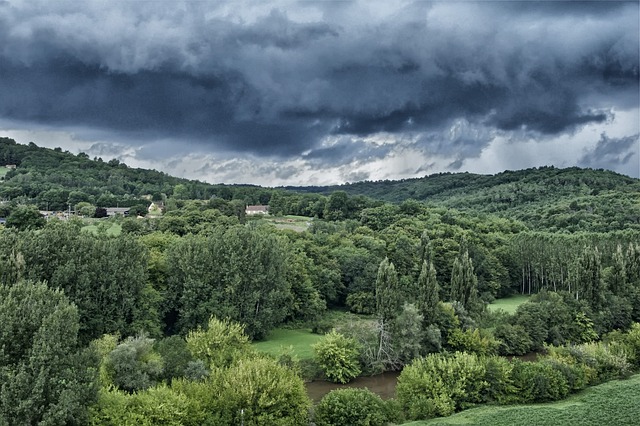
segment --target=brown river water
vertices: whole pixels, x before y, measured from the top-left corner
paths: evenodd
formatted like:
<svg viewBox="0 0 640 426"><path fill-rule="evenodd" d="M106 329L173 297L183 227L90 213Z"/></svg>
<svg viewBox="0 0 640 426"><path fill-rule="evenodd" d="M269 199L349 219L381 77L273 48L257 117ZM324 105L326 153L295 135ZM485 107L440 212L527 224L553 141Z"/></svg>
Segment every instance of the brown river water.
<svg viewBox="0 0 640 426"><path fill-rule="evenodd" d="M378 375L367 377L359 377L347 384L337 384L322 380L317 380L312 382L306 383L307 392L310 397L315 403L319 402L322 397L334 389L359 388L367 388L371 391L377 394L384 399L389 399L394 397L399 372L386 372Z"/></svg>

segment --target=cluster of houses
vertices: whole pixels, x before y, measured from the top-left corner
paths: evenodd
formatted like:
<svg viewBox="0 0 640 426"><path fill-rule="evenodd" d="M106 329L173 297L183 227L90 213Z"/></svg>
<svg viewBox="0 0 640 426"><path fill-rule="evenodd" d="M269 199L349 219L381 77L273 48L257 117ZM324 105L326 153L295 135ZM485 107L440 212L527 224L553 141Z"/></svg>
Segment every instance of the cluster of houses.
<svg viewBox="0 0 640 426"><path fill-rule="evenodd" d="M63 220L67 219L71 216L75 215L75 211L70 210L66 211L55 211L39 210L40 214L47 219L56 218ZM267 215L269 210L268 205L248 205L245 209L245 215ZM130 212L130 208L126 207L107 207L106 210L107 217L122 216L127 217ZM160 210L164 207L162 202L152 202L148 209L149 212ZM6 222L6 218L0 218L0 226Z"/></svg>

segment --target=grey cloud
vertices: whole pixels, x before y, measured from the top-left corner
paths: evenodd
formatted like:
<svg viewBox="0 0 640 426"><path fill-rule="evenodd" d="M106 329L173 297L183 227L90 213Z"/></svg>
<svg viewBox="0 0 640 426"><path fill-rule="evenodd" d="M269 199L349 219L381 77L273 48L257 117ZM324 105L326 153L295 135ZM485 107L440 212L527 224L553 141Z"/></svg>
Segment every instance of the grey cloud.
<svg viewBox="0 0 640 426"><path fill-rule="evenodd" d="M302 155L303 159L308 161L312 167L319 169L329 166L336 166L350 164L356 161L370 161L383 158L393 149L393 145L389 144L375 144L358 139L352 139L351 137L343 136L335 140L333 144L329 146L314 149L307 153Z"/></svg>
<svg viewBox="0 0 640 426"><path fill-rule="evenodd" d="M462 167L464 163L464 160L461 158L459 158L454 161L448 164L447 168L453 170L460 170Z"/></svg>
<svg viewBox="0 0 640 426"><path fill-rule="evenodd" d="M545 135L555 135L607 119L604 109L638 105L638 2L408 2L395 9L383 2L264 2L43 2L0 2L0 118L60 126L82 126L116 132L118 139L148 144L156 140L188 141L212 152L232 152L291 158L307 151L306 158L314 167L388 155L390 147L365 145L360 138L383 132L398 136L414 135L432 152L462 159L477 156L490 140L490 136L471 134L452 139L447 134L453 122L464 119L471 126L506 131L525 129ZM329 137L343 137L334 147L321 145Z"/></svg>
<svg viewBox="0 0 640 426"><path fill-rule="evenodd" d="M370 173L363 171L357 171L355 172L350 172L343 175L345 182L358 182L368 180L370 176Z"/></svg>
<svg viewBox="0 0 640 426"><path fill-rule="evenodd" d="M627 164L632 157L639 154L640 149L639 144L640 138L640 134L633 135L619 138L610 138L604 133L602 133L599 140L594 148L586 152L580 159L578 164L587 167L599 167L616 168L616 166Z"/></svg>

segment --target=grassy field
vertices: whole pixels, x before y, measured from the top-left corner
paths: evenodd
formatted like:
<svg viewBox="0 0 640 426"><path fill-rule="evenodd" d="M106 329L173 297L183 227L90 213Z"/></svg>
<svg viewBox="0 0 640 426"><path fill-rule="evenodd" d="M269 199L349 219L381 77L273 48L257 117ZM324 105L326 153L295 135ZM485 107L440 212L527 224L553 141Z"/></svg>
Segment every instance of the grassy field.
<svg viewBox="0 0 640 426"><path fill-rule="evenodd" d="M514 313L519 305L527 301L529 297L528 295L519 295L510 297L507 298L497 299L487 307L491 310L495 311L500 309L509 313Z"/></svg>
<svg viewBox="0 0 640 426"><path fill-rule="evenodd" d="M273 223L277 228L282 229L288 229L300 232L307 230L313 218L301 216L288 215L286 216L280 216L276 217L272 216L266 216L260 219L262 220Z"/></svg>
<svg viewBox="0 0 640 426"><path fill-rule="evenodd" d="M0 178L5 176L8 173L10 169L6 168L8 167L0 166Z"/></svg>
<svg viewBox="0 0 640 426"><path fill-rule="evenodd" d="M490 425L494 426L533 425L539 426L586 425L640 425L640 375L636 375L627 380L609 382L586 390L567 399L554 403L531 405L498 407L494 406L484 406L464 411L449 417L408 423L405 425L420 426L453 425Z"/></svg>
<svg viewBox="0 0 640 426"><path fill-rule="evenodd" d="M282 353L283 349L292 346L294 355L301 359L308 359L313 357L313 350L311 346L323 337L313 333L308 329L303 330L297 329L274 329L269 335L267 340L253 343L254 348L259 351L271 354L277 356Z"/></svg>
<svg viewBox="0 0 640 426"><path fill-rule="evenodd" d="M120 224L114 223L104 222L105 230L105 234L112 236L118 236L121 232L121 228ZM91 232L95 234L99 234L99 227L104 225L102 224L92 224L83 227L81 231L87 232Z"/></svg>

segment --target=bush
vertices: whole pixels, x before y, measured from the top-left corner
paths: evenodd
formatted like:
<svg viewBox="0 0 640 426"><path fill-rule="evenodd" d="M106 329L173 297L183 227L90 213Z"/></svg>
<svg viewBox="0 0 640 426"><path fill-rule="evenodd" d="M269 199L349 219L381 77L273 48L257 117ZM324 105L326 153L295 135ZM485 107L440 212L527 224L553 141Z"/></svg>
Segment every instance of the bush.
<svg viewBox="0 0 640 426"><path fill-rule="evenodd" d="M315 360L311 359L302 359L298 361L298 368L302 379L306 381L310 381L319 378L322 374L322 369Z"/></svg>
<svg viewBox="0 0 640 426"><path fill-rule="evenodd" d="M517 390L513 383L511 376L513 365L510 361L502 357L493 356L485 359L485 379L487 385L483 394L483 402L494 402L500 404L509 404L517 401L516 394Z"/></svg>
<svg viewBox="0 0 640 426"><path fill-rule="evenodd" d="M432 354L424 358L418 359L404 369L399 378L396 393L399 402L409 419L421 419L439 416L449 416L458 409L465 408L474 403L482 402L487 383L484 379L486 368L482 360L476 355L458 352L453 355L437 354Z"/></svg>
<svg viewBox="0 0 640 426"><path fill-rule="evenodd" d="M456 329L449 335L448 344L453 350L474 353L478 355L495 355L500 344L489 332L481 329L467 330Z"/></svg>
<svg viewBox="0 0 640 426"><path fill-rule="evenodd" d="M104 368L107 372L112 384L118 388L127 392L133 392L151 387L162 375L164 366L162 358L158 353L154 351L154 340L142 335L134 338L130 337L116 346L103 360Z"/></svg>
<svg viewBox="0 0 640 426"><path fill-rule="evenodd" d="M325 318L321 318L314 322L311 329L312 333L317 334L323 335L328 333L334 328L334 324L332 320Z"/></svg>
<svg viewBox="0 0 640 426"><path fill-rule="evenodd" d="M339 383L347 383L360 374L361 370L359 364L359 349L356 341L333 330L317 343L313 345L315 356L314 358L323 371L328 380Z"/></svg>
<svg viewBox="0 0 640 426"><path fill-rule="evenodd" d="M620 353L624 353L629 363L636 369L640 368L640 324L635 322L627 333L616 331L610 333L603 337L603 342L609 345L609 347L616 347L615 352Z"/></svg>
<svg viewBox="0 0 640 426"><path fill-rule="evenodd" d="M317 426L356 426L360 425L367 426L383 426L393 419L389 418L390 411L387 407L385 402L377 395L366 389L341 389L332 391L323 397L315 410L315 422Z"/></svg>
<svg viewBox="0 0 640 426"><path fill-rule="evenodd" d="M539 360L542 362L549 365L553 368L561 373L565 378L570 391L577 391L586 388L594 375L594 370L583 364L578 363L571 357L560 356L557 354L551 354Z"/></svg>
<svg viewBox="0 0 640 426"><path fill-rule="evenodd" d="M375 313L375 299L374 295L370 292L356 292L348 295L345 302L350 311L357 314L362 314L367 315Z"/></svg>
<svg viewBox="0 0 640 426"><path fill-rule="evenodd" d="M219 396L220 407L226 414L225 418L229 417L234 418L233 424L241 424L244 419L245 424L270 425L308 425L308 414L311 404L303 382L295 372L280 365L276 361L266 358L241 360L222 374L221 386Z"/></svg>
<svg viewBox="0 0 640 426"><path fill-rule="evenodd" d="M90 424L95 426L146 425L177 425L192 426L201 425L205 415L199 412L195 403L183 394L174 391L166 385L160 385L149 389L129 395L124 392L113 389L102 389L98 403L91 408Z"/></svg>
<svg viewBox="0 0 640 426"><path fill-rule="evenodd" d="M193 357L202 361L207 368L226 367L231 365L236 361L247 356L251 351L251 349L248 336L244 333L244 326L238 323L228 320L220 320L214 317L211 317L205 330L199 328L194 331L190 331L186 339L187 346Z"/></svg>
<svg viewBox="0 0 640 426"><path fill-rule="evenodd" d="M532 346L532 341L524 328L520 325L513 325L506 323L497 326L494 333L495 337L500 340L500 344L498 348L498 353L501 355L523 355L529 352Z"/></svg>
<svg viewBox="0 0 640 426"><path fill-rule="evenodd" d="M600 383L610 380L628 376L631 372L631 366L627 359L628 354L623 346L618 344L612 343L611 345L601 342L595 343L587 343L572 347L570 347L570 353L580 362L595 370L595 382Z"/></svg>
<svg viewBox="0 0 640 426"><path fill-rule="evenodd" d="M183 377L185 375L185 371L189 363L193 361L193 357L189 351L186 341L181 336L176 335L158 340L155 344L155 349L159 354L161 356L164 363L164 370L162 376L163 379L170 383L173 378Z"/></svg>
<svg viewBox="0 0 640 426"><path fill-rule="evenodd" d="M342 323L336 330L347 337L353 339L358 343L359 351L359 362L362 370L360 374L367 375L372 375L379 374L385 371L384 365L383 361L379 359L378 353L380 344L379 341L379 332L377 328L377 322L359 320L361 321L350 321Z"/></svg>
<svg viewBox="0 0 640 426"><path fill-rule="evenodd" d="M555 401L563 398L569 393L569 387L567 381L561 372L557 370L550 364L541 362L527 362L515 361L512 373L513 383L516 389L516 395L519 403L523 403Z"/></svg>

